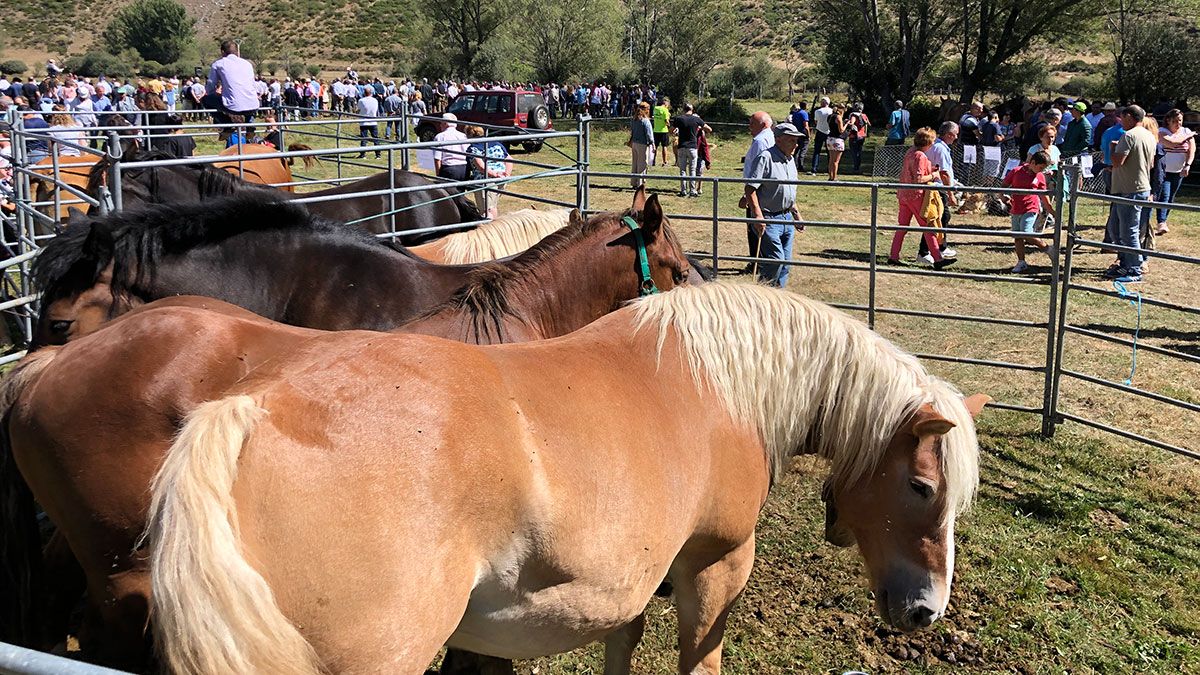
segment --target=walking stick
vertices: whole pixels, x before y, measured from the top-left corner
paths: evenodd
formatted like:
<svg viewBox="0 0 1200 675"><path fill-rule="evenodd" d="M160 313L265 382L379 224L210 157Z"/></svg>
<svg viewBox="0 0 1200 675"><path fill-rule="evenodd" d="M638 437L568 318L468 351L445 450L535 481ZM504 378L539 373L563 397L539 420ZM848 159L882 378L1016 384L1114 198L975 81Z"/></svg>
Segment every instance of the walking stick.
<svg viewBox="0 0 1200 675"><path fill-rule="evenodd" d="M765 230L763 232L758 233L758 237L754 253L755 260L753 261L752 274L756 278L759 261L762 240L765 234Z"/></svg>

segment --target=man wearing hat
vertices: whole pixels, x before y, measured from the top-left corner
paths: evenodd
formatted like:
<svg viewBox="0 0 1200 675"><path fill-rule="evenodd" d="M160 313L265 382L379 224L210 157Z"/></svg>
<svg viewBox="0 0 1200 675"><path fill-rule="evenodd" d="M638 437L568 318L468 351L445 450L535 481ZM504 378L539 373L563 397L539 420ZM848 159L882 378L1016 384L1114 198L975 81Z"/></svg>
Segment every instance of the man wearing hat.
<svg viewBox="0 0 1200 675"><path fill-rule="evenodd" d="M1084 102L1078 101L1073 106L1074 118L1068 123L1064 140L1060 148L1062 158L1078 155L1088 150L1092 143L1092 127L1085 114L1087 107Z"/></svg>
<svg viewBox="0 0 1200 675"><path fill-rule="evenodd" d="M753 223L749 233L751 250L757 252L756 257L775 260L790 260L792 256L794 223L800 219L796 204L796 184L783 184L798 179L794 156L795 150L802 134L793 124L785 122L773 127L775 145L761 152L754 160L747 175L748 181L745 186L745 200L752 218L758 221ZM759 263L757 267L759 281L781 288L785 286L790 272L790 265ZM767 224L764 220L776 221Z"/></svg>
<svg viewBox="0 0 1200 675"><path fill-rule="evenodd" d="M1110 101L1105 103L1102 109L1103 116L1098 123L1093 125L1093 137L1094 149L1101 150L1105 150L1101 144L1103 136L1108 129L1114 126L1121 126L1117 114L1118 109L1114 102Z"/></svg>

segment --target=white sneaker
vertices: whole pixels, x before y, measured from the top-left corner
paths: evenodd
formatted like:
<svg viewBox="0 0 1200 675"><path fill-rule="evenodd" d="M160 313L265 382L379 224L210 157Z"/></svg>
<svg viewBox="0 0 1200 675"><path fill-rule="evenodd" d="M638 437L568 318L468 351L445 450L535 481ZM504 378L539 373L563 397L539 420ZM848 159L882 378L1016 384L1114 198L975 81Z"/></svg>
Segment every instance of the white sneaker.
<svg viewBox="0 0 1200 675"><path fill-rule="evenodd" d="M929 265L933 265L935 261L931 254L926 254L924 255L918 255L915 259L917 263L921 263Z"/></svg>
<svg viewBox="0 0 1200 675"><path fill-rule="evenodd" d="M942 249L941 253L943 257L957 257L957 251L952 248L947 248L943 250Z"/></svg>
<svg viewBox="0 0 1200 675"><path fill-rule="evenodd" d="M1029 266L1024 260L1018 261L1016 265L1012 269L1012 273L1022 273L1028 270Z"/></svg>

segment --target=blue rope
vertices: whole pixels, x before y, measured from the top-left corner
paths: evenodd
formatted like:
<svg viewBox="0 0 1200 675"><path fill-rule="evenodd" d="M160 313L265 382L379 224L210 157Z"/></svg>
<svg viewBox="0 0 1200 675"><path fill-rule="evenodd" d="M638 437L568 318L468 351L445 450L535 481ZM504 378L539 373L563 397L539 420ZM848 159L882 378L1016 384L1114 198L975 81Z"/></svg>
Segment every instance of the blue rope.
<svg viewBox="0 0 1200 675"><path fill-rule="evenodd" d="M1135 307L1137 315L1137 321L1133 338L1133 342L1131 362L1131 368L1129 376L1124 382L1125 385L1132 386L1134 377L1136 370L1136 361L1140 332L1142 309L1142 293L1129 291L1123 283L1114 280L1112 283L1116 292L1123 298L1128 299L1131 305Z"/></svg>

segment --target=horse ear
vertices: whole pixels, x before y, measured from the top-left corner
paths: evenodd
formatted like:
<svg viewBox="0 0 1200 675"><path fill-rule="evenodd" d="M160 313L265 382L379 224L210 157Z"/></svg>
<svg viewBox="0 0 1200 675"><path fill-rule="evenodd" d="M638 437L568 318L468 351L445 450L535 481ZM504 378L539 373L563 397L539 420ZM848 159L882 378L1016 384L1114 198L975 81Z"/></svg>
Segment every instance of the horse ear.
<svg viewBox="0 0 1200 675"><path fill-rule="evenodd" d="M582 213L577 209L573 209L569 212L568 221L569 226L573 229L581 229L585 223Z"/></svg>
<svg viewBox="0 0 1200 675"><path fill-rule="evenodd" d="M994 400L986 394L978 393L964 399L964 403L970 414L973 419L977 418L979 414L988 402Z"/></svg>
<svg viewBox="0 0 1200 675"><path fill-rule="evenodd" d="M642 211L645 207L647 200L646 190L644 185L640 185L635 192L631 209L635 212Z"/></svg>
<svg viewBox="0 0 1200 675"><path fill-rule="evenodd" d="M80 226L84 225L89 221L85 213L71 205L68 209L68 213L67 226Z"/></svg>
<svg viewBox="0 0 1200 675"><path fill-rule="evenodd" d="M657 195L651 195L646 201L642 213L642 221L641 226L648 238L652 239L658 235L664 219L662 208Z"/></svg>
<svg viewBox="0 0 1200 675"><path fill-rule="evenodd" d="M912 432L915 437L919 438L929 435L943 435L956 426L953 422L943 416L927 404L921 407L915 416L912 428Z"/></svg>

